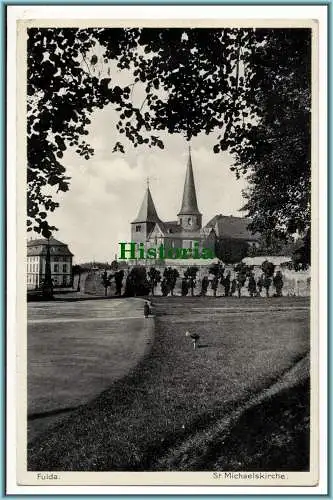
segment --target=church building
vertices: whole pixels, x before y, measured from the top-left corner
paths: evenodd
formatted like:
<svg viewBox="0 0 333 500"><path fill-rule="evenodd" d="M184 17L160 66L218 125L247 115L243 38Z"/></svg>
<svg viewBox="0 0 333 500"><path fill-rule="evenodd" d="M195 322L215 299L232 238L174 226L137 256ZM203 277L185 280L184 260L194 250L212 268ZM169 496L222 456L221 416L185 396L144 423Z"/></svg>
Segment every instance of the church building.
<svg viewBox="0 0 333 500"><path fill-rule="evenodd" d="M159 217L148 185L140 208L137 217L131 222L131 241L137 244L143 243L146 248L164 246L166 252L170 249L192 249L197 241L200 252L203 248L211 249L214 256L218 250L217 257L224 238L243 242L247 246L258 245L258 235L252 235L247 229L248 219L238 217L218 215L214 217L203 227L202 222L202 214L198 207L197 197L192 164L191 152L189 152L181 206L176 220L170 221L162 221Z"/></svg>

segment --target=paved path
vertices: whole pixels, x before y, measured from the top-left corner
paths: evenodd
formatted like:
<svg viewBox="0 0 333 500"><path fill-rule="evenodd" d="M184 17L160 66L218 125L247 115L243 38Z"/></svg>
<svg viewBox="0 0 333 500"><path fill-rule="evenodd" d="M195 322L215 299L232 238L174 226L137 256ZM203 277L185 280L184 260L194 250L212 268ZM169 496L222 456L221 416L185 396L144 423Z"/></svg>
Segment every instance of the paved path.
<svg viewBox="0 0 333 500"><path fill-rule="evenodd" d="M82 323L93 322L103 321L101 322L110 321L117 321L122 320L129 321L127 320L137 319L142 320L142 315L138 316L129 316L117 317L95 318L81 318L77 317L69 318L61 318L53 319L55 318L45 319L33 319L27 322L30 324L47 324L68 323L73 322L77 323L84 322Z"/></svg>
<svg viewBox="0 0 333 500"><path fill-rule="evenodd" d="M153 318L145 319L143 315L143 301L136 299L124 300L99 300L80 302L62 302L32 303L28 304L28 415L33 416L49 415L63 409L73 408L93 398L106 389L116 380L129 372L140 360L151 342L153 331Z"/></svg>

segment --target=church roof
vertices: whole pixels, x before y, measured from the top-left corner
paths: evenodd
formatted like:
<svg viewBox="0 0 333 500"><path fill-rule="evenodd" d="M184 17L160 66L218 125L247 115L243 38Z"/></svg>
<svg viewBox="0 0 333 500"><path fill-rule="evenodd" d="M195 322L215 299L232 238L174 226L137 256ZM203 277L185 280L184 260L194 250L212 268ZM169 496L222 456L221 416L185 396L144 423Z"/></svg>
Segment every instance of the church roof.
<svg viewBox="0 0 333 500"><path fill-rule="evenodd" d="M170 234L179 233L182 229L180 225L179 226L178 221L168 221L164 222L160 221L159 224L159 225L162 230L164 234Z"/></svg>
<svg viewBox="0 0 333 500"><path fill-rule="evenodd" d="M179 232L177 232L176 239L187 240L199 240L206 239L206 235L200 230L194 231L183 231L182 233L182 229L181 227ZM170 236L166 234L166 238L172 238L172 233Z"/></svg>
<svg viewBox="0 0 333 500"><path fill-rule="evenodd" d="M189 154L185 179L181 209L178 215L185 215L200 214L197 203L196 191L195 187L191 154L189 150Z"/></svg>
<svg viewBox="0 0 333 500"><path fill-rule="evenodd" d="M209 227L205 226L205 227L200 229L200 231L203 235L208 236L209 236L212 231L215 233L215 231L213 227Z"/></svg>
<svg viewBox="0 0 333 500"><path fill-rule="evenodd" d="M138 214L136 218L132 223L147 222L156 222L160 220L157 214L157 213L150 191L149 186L148 186L143 200Z"/></svg>
<svg viewBox="0 0 333 500"><path fill-rule="evenodd" d="M247 218L238 217L230 216L224 216L220 214L214 217L207 223L206 227L212 227L216 230L217 237L222 238L239 239L237 240L256 241L259 237L259 233L252 234L250 230L246 227L250 224L251 220Z"/></svg>

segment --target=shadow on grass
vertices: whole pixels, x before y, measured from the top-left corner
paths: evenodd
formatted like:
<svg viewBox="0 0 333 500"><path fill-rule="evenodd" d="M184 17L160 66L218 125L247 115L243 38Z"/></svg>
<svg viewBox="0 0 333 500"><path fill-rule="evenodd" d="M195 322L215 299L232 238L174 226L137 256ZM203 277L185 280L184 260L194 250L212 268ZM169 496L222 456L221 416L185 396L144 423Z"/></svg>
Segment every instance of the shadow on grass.
<svg viewBox="0 0 333 500"><path fill-rule="evenodd" d="M283 323L271 329L271 318L250 318L245 327L243 317L223 320L223 325L215 320L202 322L208 343L201 346L212 348L184 356L185 342L183 327L170 319L172 312L169 307L169 318L157 318L156 337L151 349L131 373L116 383L93 401L76 411L67 419L54 427L28 445L28 470L115 471L196 470L248 470L252 467L268 468L263 457L270 458L270 444L275 432L285 436L285 429L269 427L272 419L266 420L266 414L276 416L281 405L272 396L270 409L268 397L251 415L249 408L247 420L241 420L247 412L242 413L237 421L232 420L229 426L221 429L221 420L232 413L249 399L273 384L299 360L303 358L307 348L306 318L295 319L294 336L290 335L290 312ZM286 429L291 441L286 448L282 438L276 438L281 455L274 458L277 469L279 461L285 460L286 450L295 450L294 470L305 465L297 455L307 451L303 441L299 447L289 431L293 422L302 421L308 409L305 401L302 406L297 406ZM291 399L286 391L282 397L293 413L293 403L301 392L296 391ZM280 352L279 347L291 339L290 347ZM281 424L286 417L287 413L276 418ZM255 447L257 438L261 455ZM247 434L253 437L249 440L244 439ZM239 333L235 340L235 327Z"/></svg>
<svg viewBox="0 0 333 500"><path fill-rule="evenodd" d="M192 434L177 446L171 446L163 456L151 461L149 470L162 471L202 471L206 470L247 472L256 471L308 471L310 455L310 419L309 415L310 395L310 385L308 379L291 388L285 389L248 409L232 422L232 417L229 425L225 427L220 420L212 421L202 434L203 422L197 421L191 430ZM158 450L149 449L151 456Z"/></svg>
<svg viewBox="0 0 333 500"><path fill-rule="evenodd" d="M212 447L210 460L206 455L205 463L211 470L254 471L308 471L310 454L310 384L308 380L297 386L283 391L254 407L246 411L230 431L229 435L223 442L219 441Z"/></svg>
<svg viewBox="0 0 333 500"><path fill-rule="evenodd" d="M57 415L65 413L72 412L78 409L81 405L78 405L80 406L61 408L48 411L31 413L32 414L28 414L28 421L32 421L38 419Z"/></svg>

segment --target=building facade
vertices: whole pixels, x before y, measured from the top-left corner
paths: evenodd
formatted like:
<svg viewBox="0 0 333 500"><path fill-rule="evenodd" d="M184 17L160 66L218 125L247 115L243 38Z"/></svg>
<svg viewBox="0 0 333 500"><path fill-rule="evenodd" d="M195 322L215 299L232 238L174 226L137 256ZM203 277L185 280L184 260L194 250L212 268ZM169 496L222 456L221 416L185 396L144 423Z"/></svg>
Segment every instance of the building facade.
<svg viewBox="0 0 333 500"><path fill-rule="evenodd" d="M202 228L202 215L198 207L191 152L189 154L185 178L181 207L177 215L177 220L169 221L162 221L159 217L149 187L147 187L142 203L137 216L131 223L131 241L143 245L147 248L164 246L166 255L170 248L176 253L176 249L193 249L195 245L199 250L208 249L212 251L213 255L221 259L223 245L230 245L230 241L246 250L249 246L258 246L259 234L253 235L247 228L250 219L237 217L218 215L213 218Z"/></svg>
<svg viewBox="0 0 333 500"><path fill-rule="evenodd" d="M72 284L72 265L73 255L70 251L67 245L51 237L49 241L45 239L37 239L28 241L27 246L27 289L36 289L41 287L45 279L45 274L47 247L49 244L50 254L51 276L54 287L70 287Z"/></svg>

